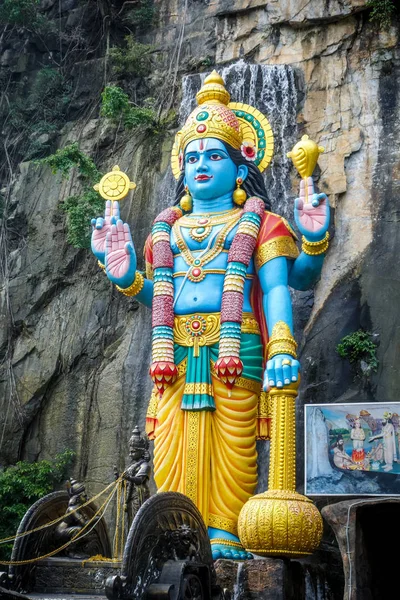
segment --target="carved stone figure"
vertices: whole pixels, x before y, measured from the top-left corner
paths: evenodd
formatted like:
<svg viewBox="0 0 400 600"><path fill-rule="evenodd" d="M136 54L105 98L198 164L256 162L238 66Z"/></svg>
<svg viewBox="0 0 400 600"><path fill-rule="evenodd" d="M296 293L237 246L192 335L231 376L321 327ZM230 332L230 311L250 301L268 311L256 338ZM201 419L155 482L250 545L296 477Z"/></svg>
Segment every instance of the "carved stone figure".
<svg viewBox="0 0 400 600"><path fill-rule="evenodd" d="M257 480L256 438L268 439L268 415L266 393L271 388L286 388L298 380L299 366L293 334L292 304L289 288L309 289L318 279L328 244L329 206L326 194L316 194L311 176L320 148L310 153L299 147L296 159L307 174L301 183L299 197L295 203L295 220L303 238L300 252L296 244L296 236L288 222L272 212L261 173L270 163L273 152L273 135L267 119L256 108L232 101L221 77L214 71L205 81L197 96L198 105L176 137L171 164L177 183L175 205L165 210L157 217L145 246L146 276L137 270L136 254L129 226L120 219L118 202L106 201L105 217L93 219L92 250L109 279L116 284L118 290L152 308L152 361L150 373L155 385L148 412L146 431L154 441L154 474L158 491L182 492L194 501L208 527L214 558L246 559L248 555L237 537L238 514L256 488ZM112 189L110 197L115 198L119 191Z"/></svg>
<svg viewBox="0 0 400 600"><path fill-rule="evenodd" d="M70 498L64 519L56 526L54 534L55 543L56 547L61 546L75 538L88 522L88 516L78 508L87 502L88 498L85 489L85 485L71 478L67 484L67 490ZM74 542L61 552L70 558L81 559L91 556L90 546L94 539L97 540L97 534L88 531L88 535Z"/></svg>
<svg viewBox="0 0 400 600"><path fill-rule="evenodd" d="M126 499L124 509L127 514L128 531L137 512L141 506L150 496L150 492L148 484L151 471L149 447L149 438L145 435L142 436L137 426L132 430L132 435L129 441L130 457L131 463L125 471L123 477L127 482ZM117 471L115 476L119 477Z"/></svg>

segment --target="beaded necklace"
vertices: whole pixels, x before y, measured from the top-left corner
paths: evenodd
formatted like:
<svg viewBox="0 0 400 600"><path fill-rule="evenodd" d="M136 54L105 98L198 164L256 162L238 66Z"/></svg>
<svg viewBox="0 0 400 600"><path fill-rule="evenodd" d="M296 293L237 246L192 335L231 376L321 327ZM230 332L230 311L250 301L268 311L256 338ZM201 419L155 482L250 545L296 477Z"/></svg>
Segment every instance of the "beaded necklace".
<svg viewBox="0 0 400 600"><path fill-rule="evenodd" d="M234 386L236 378L240 376L243 370L243 365L239 357L245 281L247 269L254 251L264 211L264 202L255 196L247 200L239 220L239 225L228 254L228 261L224 279L221 312L221 326L219 346L219 357L215 364L215 372L230 390ZM152 230L154 280L152 314L152 363L150 369L150 374L161 395L166 387L176 380L178 373L174 360L174 314L173 255L170 243L171 228L175 226L177 220L183 216L179 207L172 207L162 212L155 220ZM218 240L205 256L216 255L223 249L223 242L230 231L237 223L237 217L232 222L228 222L217 235ZM196 259L185 251L187 262L192 272ZM206 264L202 256L203 261L200 267Z"/></svg>
<svg viewBox="0 0 400 600"><path fill-rule="evenodd" d="M241 211L236 211L232 219L231 217L216 235L214 245L197 257L192 254L186 243L183 235L181 231L181 223L182 219L175 223L172 229L176 243L181 253L181 255L189 267L188 279L193 282L200 282L205 278L206 274L203 267L214 259L224 248L225 242L228 235L237 224L239 220Z"/></svg>

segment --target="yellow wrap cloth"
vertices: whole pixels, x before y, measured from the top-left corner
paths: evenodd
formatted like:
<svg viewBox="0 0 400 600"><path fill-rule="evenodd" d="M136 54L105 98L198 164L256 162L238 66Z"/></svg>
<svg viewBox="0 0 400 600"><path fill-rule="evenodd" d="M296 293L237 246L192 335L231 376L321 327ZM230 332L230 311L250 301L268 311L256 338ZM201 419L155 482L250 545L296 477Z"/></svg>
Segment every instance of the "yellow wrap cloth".
<svg viewBox="0 0 400 600"><path fill-rule="evenodd" d="M254 492L257 480L256 427L257 407L259 392L236 386L232 389L230 398L224 384L213 375L212 380L216 408L215 412L203 411L181 411L181 404L185 383L185 377L183 373L174 384L166 389L158 403L157 412L158 425L156 431L154 453L154 474L158 491L174 491L183 493L192 499L201 512L206 525L225 530L237 535L237 522L239 513L243 505Z"/></svg>

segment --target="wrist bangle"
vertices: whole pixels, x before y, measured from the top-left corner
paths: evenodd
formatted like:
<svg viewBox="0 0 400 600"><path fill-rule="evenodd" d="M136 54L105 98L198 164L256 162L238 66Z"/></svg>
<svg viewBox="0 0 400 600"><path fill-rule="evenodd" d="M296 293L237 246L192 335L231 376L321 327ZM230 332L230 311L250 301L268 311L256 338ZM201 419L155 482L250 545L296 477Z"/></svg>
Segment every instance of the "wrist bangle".
<svg viewBox="0 0 400 600"><path fill-rule="evenodd" d="M100 262L102 261L98 260L98 266L104 271L102 272L106 272L106 268L104 264Z"/></svg>
<svg viewBox="0 0 400 600"><path fill-rule="evenodd" d="M329 232L326 232L324 237L321 241L312 242L306 239L304 235L302 237L302 250L305 254L313 256L318 255L325 253L328 249L329 245Z"/></svg>
<svg viewBox="0 0 400 600"><path fill-rule="evenodd" d="M296 351L297 347L297 344L292 335L289 327L284 321L278 321L274 326L272 332L271 337L267 345L268 360L279 354L287 354L295 358L297 357Z"/></svg>
<svg viewBox="0 0 400 600"><path fill-rule="evenodd" d="M117 285L116 287L118 291L129 297L137 295L143 288L144 286L144 280L145 282L143 275L138 271L136 271L135 278L132 284L127 288L121 288L121 287Z"/></svg>

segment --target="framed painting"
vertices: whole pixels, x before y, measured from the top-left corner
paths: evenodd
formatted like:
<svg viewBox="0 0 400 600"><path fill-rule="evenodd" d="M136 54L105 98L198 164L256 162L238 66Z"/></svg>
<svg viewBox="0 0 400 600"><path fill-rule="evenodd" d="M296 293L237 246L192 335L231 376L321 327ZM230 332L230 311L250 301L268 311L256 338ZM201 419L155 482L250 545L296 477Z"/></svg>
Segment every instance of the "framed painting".
<svg viewBox="0 0 400 600"><path fill-rule="evenodd" d="M390 495L400 495L400 402L391 403L375 402L374 403L328 404L305 404L305 492L306 496L341 495L349 496Z"/></svg>

